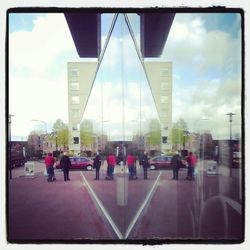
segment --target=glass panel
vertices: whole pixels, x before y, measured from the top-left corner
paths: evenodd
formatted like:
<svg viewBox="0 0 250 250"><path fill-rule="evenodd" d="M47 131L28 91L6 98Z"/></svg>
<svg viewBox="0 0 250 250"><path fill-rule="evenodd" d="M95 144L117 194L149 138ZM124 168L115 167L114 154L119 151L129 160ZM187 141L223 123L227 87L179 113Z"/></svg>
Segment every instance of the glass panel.
<svg viewBox="0 0 250 250"><path fill-rule="evenodd" d="M64 139L69 137L75 154L71 160L75 165L75 171L70 173L71 181L67 184L67 192L60 192L64 186L61 170L55 171L58 176L57 182L52 185L56 195L45 204L53 210L62 207L68 208L53 213L53 219L57 223L43 223L35 217L31 221L29 212L35 207L38 215L48 211L42 207L49 191L44 188L30 188L34 185L44 185L43 162L35 162L43 171L38 170L34 179L16 178L8 182L8 205L9 231L13 239L64 240L81 239L122 239L179 241L186 240L224 240L230 242L243 240L244 229L242 175L244 158L242 143L242 96L242 37L241 30L243 14L231 12L227 13L176 13L170 30L166 37L161 37L167 28L167 22L154 23L154 28L140 27L143 14L151 14L152 19L167 14L162 11L153 13L101 14L101 53L99 58L91 61L82 58L76 64L68 63L68 98L69 118L68 131L59 120L56 127L63 127L62 133L47 135L31 137L40 153L45 143L45 136L51 137L55 149L68 150ZM23 46L30 41L38 43L37 37L41 31L37 29L47 23L41 34L49 39L49 34L44 33L51 25L52 20L58 24L62 22L51 12L46 20L40 16L40 20L32 21L36 39L20 38L33 32L21 31L8 37L12 41L9 47L12 56L9 61L10 73L11 106L16 112L19 105L11 101L18 99L16 82L21 86L31 81L28 92L23 92L21 105L25 100L29 100L28 105L22 110L29 110L30 104L38 105L37 95L46 96L53 92L53 98L48 98L50 107L44 117L48 117L55 111L66 112L57 101L59 87L45 93L45 83L50 77L53 82L48 81L49 88L53 88L56 75L48 77L40 72L42 68L56 70L46 63L45 59L39 61L30 68L25 64L40 56L28 57L39 50ZM151 34L150 39L157 38L153 46L158 48L160 41L164 40L163 50L156 57L142 58L141 51L142 28ZM66 219L70 216L69 225L60 227L62 213ZM9 169L10 173L18 162L13 162L10 156ZM27 18L24 12L16 24L25 24L19 20ZM16 62L18 43L22 52ZM70 31L64 28L62 38ZM18 145L11 144L10 149L15 150ZM34 108L34 114L43 109ZM70 40L75 51L75 42ZM85 169L76 169L84 164ZM29 71L34 71L34 75L29 75ZM57 82L62 82L62 74ZM51 221L51 213L46 217ZM65 23L65 16L60 14ZM37 85L43 86L38 91ZM44 108L48 102L43 101ZM151 20L144 17L145 22ZM54 60L48 59L56 65Z"/></svg>
<svg viewBox="0 0 250 250"><path fill-rule="evenodd" d="M144 150L148 150L150 153L152 146L154 151L160 150L160 127L157 113L154 102L146 76L141 62L139 58L132 38L125 20L124 14L119 14L110 39L96 77L90 97L83 117L82 124L88 122L92 124L91 129L85 129L83 133L86 138L82 138L82 143L87 141L86 135L91 133L93 142L95 135L97 137L95 150L100 150L103 160L101 179L110 178L110 176L106 176L108 171L107 165L110 153L114 155L116 159L113 184L102 182L102 187L99 191L95 185L92 186L96 194L108 211L123 237L127 234L134 217L145 199L159 173L150 173L150 179L144 191L136 192L139 188L140 183L134 182L128 182L128 179L143 178L143 171L139 164L139 160ZM106 199L108 193L104 191L111 188L106 185L112 185L112 192L115 198L108 205ZM126 161L133 162L131 154L136 159L134 166L126 164ZM136 202L130 193L137 197Z"/></svg>

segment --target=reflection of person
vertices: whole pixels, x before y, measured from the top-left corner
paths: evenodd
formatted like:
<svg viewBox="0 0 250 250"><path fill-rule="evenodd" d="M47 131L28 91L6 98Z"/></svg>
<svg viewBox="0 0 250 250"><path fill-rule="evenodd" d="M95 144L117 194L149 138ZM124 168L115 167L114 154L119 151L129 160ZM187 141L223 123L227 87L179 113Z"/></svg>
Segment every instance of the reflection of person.
<svg viewBox="0 0 250 250"><path fill-rule="evenodd" d="M106 179L113 180L113 176L114 168L116 164L116 159L115 155L111 153L112 154L108 155L107 160L108 169L107 170L107 175Z"/></svg>
<svg viewBox="0 0 250 250"><path fill-rule="evenodd" d="M94 161L94 167L96 170L96 176L95 180L99 180L99 173L101 165L101 158L99 153L98 150L95 158Z"/></svg>
<svg viewBox="0 0 250 250"><path fill-rule="evenodd" d="M186 159L186 160L188 164L188 171L186 179L193 180L194 178L194 171L197 160L195 154L194 154L191 152L189 152L189 154Z"/></svg>
<svg viewBox="0 0 250 250"><path fill-rule="evenodd" d="M136 168L135 164L136 160L135 156L131 153L130 152L127 156L126 161L128 166L129 172L129 179L137 179L136 174Z"/></svg>
<svg viewBox="0 0 250 250"><path fill-rule="evenodd" d="M173 170L173 179L178 180L178 175L179 169L181 165L181 159L179 154L178 151L176 151L171 160L171 166Z"/></svg>
<svg viewBox="0 0 250 250"><path fill-rule="evenodd" d="M144 179L148 179L147 172L149 164L147 153L146 150L143 155L141 160L141 164L143 168L144 175Z"/></svg>
<svg viewBox="0 0 250 250"><path fill-rule="evenodd" d="M60 165L62 167L64 176L64 181L70 180L69 177L69 170L71 166L71 162L67 154L67 152L64 152L62 158L61 156Z"/></svg>
<svg viewBox="0 0 250 250"><path fill-rule="evenodd" d="M55 162L55 160L53 156L52 157L52 153L48 153L46 157L45 158L45 163L48 176L47 182L48 181L50 182L56 180L55 176L54 175L54 170L53 166Z"/></svg>

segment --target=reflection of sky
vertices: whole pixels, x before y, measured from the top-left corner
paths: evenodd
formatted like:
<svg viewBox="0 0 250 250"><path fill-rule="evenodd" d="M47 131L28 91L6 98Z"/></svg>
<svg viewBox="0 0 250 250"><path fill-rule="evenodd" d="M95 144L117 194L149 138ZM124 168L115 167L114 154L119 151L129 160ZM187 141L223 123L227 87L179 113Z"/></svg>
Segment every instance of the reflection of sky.
<svg viewBox="0 0 250 250"><path fill-rule="evenodd" d="M241 48L241 20L239 14L229 13L187 13L183 14L176 14L170 33L161 57L156 60L162 60L173 61L173 121L183 118L188 124L190 130L194 129L194 121L206 116L210 119L205 123L215 137L228 138L228 118L225 114L229 112L237 113L233 121L233 134L240 132L241 124ZM10 14L9 25L10 34L9 39L9 103L10 113L14 114L12 126L12 134L26 137L34 127L33 119L38 119L46 121L49 132L54 121L59 117L68 123L67 98L67 61L85 61L78 56L63 14L49 14L21 13L19 14ZM135 94L139 84L143 84L142 107L145 115L154 116L156 110L151 110L153 106L144 75L130 37L125 25L123 41L124 45L124 53L122 57L118 38L121 33L119 19L104 57L95 85L101 82L105 83L104 97L106 110L105 116L117 116L121 120L121 111L109 112L110 107L119 109L120 105L120 97L122 78L126 86L125 117L129 116L138 120L138 104L134 108L133 103L138 103L138 96ZM139 16L135 14L128 14L132 26L138 41L139 23ZM113 14L108 16L103 15L102 37L104 37L112 20ZM107 94L108 90L113 95Z"/></svg>
<svg viewBox="0 0 250 250"><path fill-rule="evenodd" d="M10 15L10 19L11 21L9 27L9 32L11 33L16 32L21 30L32 31L32 30L34 26L34 22L38 17L39 16L44 17L47 15L43 14L21 13L11 13Z"/></svg>
<svg viewBox="0 0 250 250"><path fill-rule="evenodd" d="M91 95L90 100L86 109L85 119L95 120L101 122L102 120L107 122L103 128L108 133L111 139L118 140L122 140L122 138L131 138L133 133L135 133L136 126L140 126L140 122L142 122L142 118L148 120L158 117L152 96L140 61L136 53L135 47L124 20L123 15L119 15L116 24L114 28L107 48L101 65L98 72ZM107 22L103 22L104 29L106 32L110 31L106 28L106 24L110 25L111 22L109 14ZM93 113L97 114L95 118L93 118ZM133 20L137 17L130 16ZM101 91L103 91L103 95L101 98ZM105 38L107 35L102 33ZM137 27L139 19L137 19ZM138 36L134 30L134 34ZM124 122L126 126L122 126ZM100 129L97 125L96 129ZM133 22L134 26L135 28L135 22Z"/></svg>

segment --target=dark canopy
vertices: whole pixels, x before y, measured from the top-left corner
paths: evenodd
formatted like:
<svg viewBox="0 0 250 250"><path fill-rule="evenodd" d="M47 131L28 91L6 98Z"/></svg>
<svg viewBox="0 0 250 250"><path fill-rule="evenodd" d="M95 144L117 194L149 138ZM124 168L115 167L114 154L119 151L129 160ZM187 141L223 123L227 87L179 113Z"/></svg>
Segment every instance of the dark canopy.
<svg viewBox="0 0 250 250"><path fill-rule="evenodd" d="M101 13L69 12L64 14L78 53L81 58L86 57L98 57L100 53L101 45ZM151 57L159 57L161 54L167 39L175 14L171 13L156 13L140 13L140 24L141 30L140 34L141 38L141 52L144 58Z"/></svg>

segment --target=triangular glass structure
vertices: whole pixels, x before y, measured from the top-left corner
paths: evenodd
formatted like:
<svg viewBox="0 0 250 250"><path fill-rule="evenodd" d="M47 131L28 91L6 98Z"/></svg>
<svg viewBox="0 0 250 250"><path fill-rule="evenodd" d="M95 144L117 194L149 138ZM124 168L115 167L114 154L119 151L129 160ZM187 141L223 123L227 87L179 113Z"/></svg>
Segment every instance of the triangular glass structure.
<svg viewBox="0 0 250 250"><path fill-rule="evenodd" d="M92 142L95 142L96 149L100 151L103 158L103 162L100 173L100 182L93 181L94 173L84 173L84 179L91 195L95 201L105 219L111 227L114 234L114 238L124 239L129 238L145 208L146 204L146 199L149 199L154 190L156 181L159 173L149 172L150 179L147 183L142 190L140 182L143 180L143 170L139 165L139 159L142 153L150 143L151 137L158 136L156 139L155 148L160 147L160 136L159 131L152 131L152 128L160 129L157 111L151 91L138 50L138 40L136 40L136 31L139 31L139 20L133 24L136 26L130 26L129 19L125 14L113 15L113 22L108 22L110 29L104 28L109 33L102 36L107 40L102 42L103 53L99 59L100 64L84 115L82 123L86 125L84 133L87 134L86 124L91 124L89 132L93 135ZM134 154L137 159L136 166L138 180L129 180L127 165L117 164L114 171L114 181L105 180L107 172L107 167L106 158L108 154L113 153L117 156L121 147L123 147L123 163L126 159L126 155L130 153Z"/></svg>

